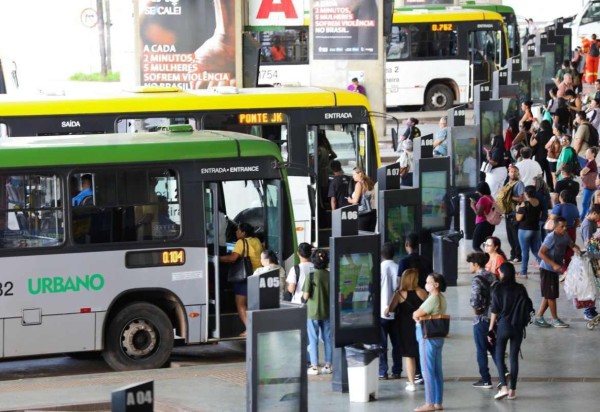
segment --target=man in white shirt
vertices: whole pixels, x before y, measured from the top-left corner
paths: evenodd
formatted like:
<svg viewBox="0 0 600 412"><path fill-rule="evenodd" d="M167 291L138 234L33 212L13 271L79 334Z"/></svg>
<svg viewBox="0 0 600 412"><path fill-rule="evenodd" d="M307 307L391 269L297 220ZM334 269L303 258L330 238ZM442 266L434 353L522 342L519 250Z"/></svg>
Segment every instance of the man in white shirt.
<svg viewBox="0 0 600 412"><path fill-rule="evenodd" d="M524 186L534 185L534 177L542 174L542 169L538 162L532 159L532 152L531 148L527 147L523 147L520 151L521 156L522 160L516 163L516 167L517 167L519 171L520 179L523 182Z"/></svg>
<svg viewBox="0 0 600 412"><path fill-rule="evenodd" d="M313 263L311 262L312 248L313 247L309 244L305 242L299 244L297 253L300 260L298 277L294 266L289 271L286 281L287 285L287 289L292 295L291 303L302 304L302 297L303 293L302 291L305 279L313 268Z"/></svg>
<svg viewBox="0 0 600 412"><path fill-rule="evenodd" d="M402 359L400 351L399 331L394 318L394 312L385 317L384 312L388 306L398 286L398 265L393 261L394 251L392 244L388 242L383 244L381 250L381 291L380 314L381 320L380 329L381 343L382 351L379 356L379 379L388 379L388 335L392 345L392 354L393 364L391 370L391 379L399 379L402 371Z"/></svg>

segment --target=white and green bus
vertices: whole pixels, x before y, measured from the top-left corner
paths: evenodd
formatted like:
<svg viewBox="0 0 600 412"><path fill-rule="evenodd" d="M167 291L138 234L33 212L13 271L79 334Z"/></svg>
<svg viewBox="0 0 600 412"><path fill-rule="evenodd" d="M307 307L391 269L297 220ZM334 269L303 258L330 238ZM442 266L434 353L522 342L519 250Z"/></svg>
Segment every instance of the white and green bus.
<svg viewBox="0 0 600 412"><path fill-rule="evenodd" d="M156 368L167 362L176 339L189 345L238 337L244 328L237 315L232 286L227 280L226 266L220 265L218 257L235 241L234 231L223 216L233 221L250 223L267 248L274 250L282 261L290 265L295 247L295 231L286 173L278 146L265 139L228 131L191 131L182 126L180 131L159 131L155 133L21 137L0 140L0 266L0 358L60 353L101 351L108 364L116 370Z"/></svg>

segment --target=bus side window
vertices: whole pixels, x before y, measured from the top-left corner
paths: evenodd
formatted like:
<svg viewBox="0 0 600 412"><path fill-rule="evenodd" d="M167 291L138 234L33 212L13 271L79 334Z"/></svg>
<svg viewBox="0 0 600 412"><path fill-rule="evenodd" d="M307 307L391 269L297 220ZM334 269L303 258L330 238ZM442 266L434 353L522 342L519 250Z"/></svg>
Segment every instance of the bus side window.
<svg viewBox="0 0 600 412"><path fill-rule="evenodd" d="M23 175L0 175L0 179L4 184L0 186L0 243L2 248L24 248L57 246L61 244L64 238L64 232L62 192L62 181L57 175L25 174Z"/></svg>
<svg viewBox="0 0 600 412"><path fill-rule="evenodd" d="M177 177L174 171L157 169L124 169L115 171L101 171L91 173L94 177L94 191L96 201L94 205L82 205L72 208L73 218L73 236L75 243L85 244L165 240L178 237L180 232L180 205L178 200Z"/></svg>

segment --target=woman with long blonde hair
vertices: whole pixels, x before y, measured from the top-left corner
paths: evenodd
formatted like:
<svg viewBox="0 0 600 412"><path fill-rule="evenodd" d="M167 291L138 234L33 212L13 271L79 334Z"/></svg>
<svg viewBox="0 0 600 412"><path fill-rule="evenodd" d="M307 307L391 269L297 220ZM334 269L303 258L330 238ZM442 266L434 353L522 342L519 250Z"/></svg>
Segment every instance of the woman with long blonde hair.
<svg viewBox="0 0 600 412"><path fill-rule="evenodd" d="M376 208L375 204L376 196L374 188L375 184L366 174L363 169L359 167L355 167L353 170L353 179L355 183L354 191L351 197L348 197L348 204L359 204L359 219L358 217L359 230L374 232L377 221Z"/></svg>

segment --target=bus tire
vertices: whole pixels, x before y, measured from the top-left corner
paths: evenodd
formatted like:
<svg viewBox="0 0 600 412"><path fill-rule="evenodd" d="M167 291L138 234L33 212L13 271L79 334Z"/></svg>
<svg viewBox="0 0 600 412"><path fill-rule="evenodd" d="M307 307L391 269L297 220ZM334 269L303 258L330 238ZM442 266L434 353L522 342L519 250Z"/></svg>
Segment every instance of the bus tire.
<svg viewBox="0 0 600 412"><path fill-rule="evenodd" d="M429 88L426 94L425 101L425 110L446 110L451 108L453 104L454 100L454 96L452 90L447 86L443 84L436 84Z"/></svg>
<svg viewBox="0 0 600 412"><path fill-rule="evenodd" d="M135 302L124 307L111 319L106 332L105 345L102 355L107 364L114 369L119 371L160 368L168 362L174 343L173 327L169 318L159 307L148 303L140 302Z"/></svg>

